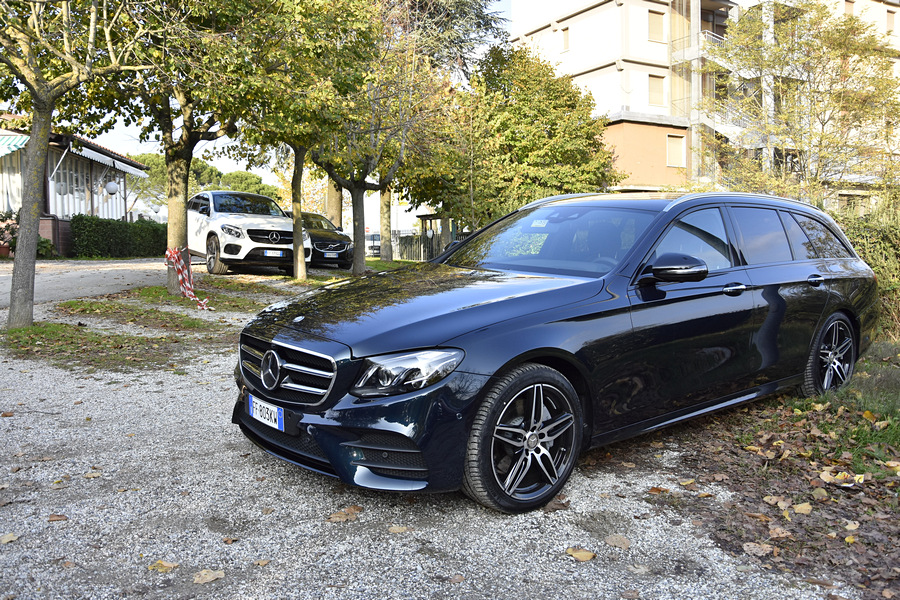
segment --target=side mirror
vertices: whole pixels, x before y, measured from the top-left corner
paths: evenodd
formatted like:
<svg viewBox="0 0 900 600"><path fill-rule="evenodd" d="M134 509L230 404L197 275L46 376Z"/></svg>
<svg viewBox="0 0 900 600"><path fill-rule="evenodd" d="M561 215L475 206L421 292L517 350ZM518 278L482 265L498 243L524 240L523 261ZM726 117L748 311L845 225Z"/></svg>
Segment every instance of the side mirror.
<svg viewBox="0 0 900 600"><path fill-rule="evenodd" d="M336 231L341 232L343 232L343 228L341 226L337 226L339 227L336 227Z"/></svg>
<svg viewBox="0 0 900 600"><path fill-rule="evenodd" d="M444 247L443 252L445 252L451 249L456 247L457 245L461 244L461 241L457 240L453 240L448 244Z"/></svg>
<svg viewBox="0 0 900 600"><path fill-rule="evenodd" d="M210 212L210 207L207 205L203 205L198 208L198 212L202 215L204 215L209 216Z"/></svg>
<svg viewBox="0 0 900 600"><path fill-rule="evenodd" d="M695 257L678 253L667 253L658 257L647 269L648 273L642 278L642 282L646 281L681 282L697 282L706 278L708 274L708 268L705 261Z"/></svg>

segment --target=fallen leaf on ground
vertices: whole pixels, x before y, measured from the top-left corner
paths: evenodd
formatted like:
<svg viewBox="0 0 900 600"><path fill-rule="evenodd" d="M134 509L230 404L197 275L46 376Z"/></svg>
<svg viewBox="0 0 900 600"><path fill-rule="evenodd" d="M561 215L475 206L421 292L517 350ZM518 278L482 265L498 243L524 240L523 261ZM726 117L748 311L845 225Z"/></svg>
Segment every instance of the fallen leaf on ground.
<svg viewBox="0 0 900 600"><path fill-rule="evenodd" d="M783 528L779 527L774 527L769 529L769 534L772 539L781 539L791 537L792 534Z"/></svg>
<svg viewBox="0 0 900 600"><path fill-rule="evenodd" d="M20 537L13 533L8 533L0 537L0 544L5 544L10 543L18 539Z"/></svg>
<svg viewBox="0 0 900 600"><path fill-rule="evenodd" d="M570 506L570 501L564 494L560 494L553 498L548 504L543 507L543 512L552 512L566 509Z"/></svg>
<svg viewBox="0 0 900 600"><path fill-rule="evenodd" d="M641 575L650 573L650 569L647 565L636 564L634 565L628 565L626 568L628 571L634 574Z"/></svg>
<svg viewBox="0 0 900 600"><path fill-rule="evenodd" d="M259 560L252 561L255 566L265 566L270 563L270 559L261 559Z"/></svg>
<svg viewBox="0 0 900 600"><path fill-rule="evenodd" d="M654 486L648 490L648 494L656 495L669 492L669 489L665 488L659 487Z"/></svg>
<svg viewBox="0 0 900 600"><path fill-rule="evenodd" d="M387 530L391 533L395 534L400 533L404 533L410 530L409 529L409 528L405 526L392 526Z"/></svg>
<svg viewBox="0 0 900 600"><path fill-rule="evenodd" d="M847 524L845 525L845 529L849 531L853 531L859 528L860 524L858 521L847 520Z"/></svg>
<svg viewBox="0 0 900 600"><path fill-rule="evenodd" d="M334 523L352 521L357 520L357 514L363 510L359 505L352 505L330 515L326 520Z"/></svg>
<svg viewBox="0 0 900 600"><path fill-rule="evenodd" d="M768 544L760 544L752 542L747 542L742 545L745 552L753 556L761 557L771 553L774 547Z"/></svg>
<svg viewBox="0 0 900 600"><path fill-rule="evenodd" d="M82 476L85 478L97 478L102 476L102 473L96 472L88 472L90 473L86 473Z"/></svg>
<svg viewBox="0 0 900 600"><path fill-rule="evenodd" d="M623 536L617 534L613 534L605 538L604 542L611 546L626 550L630 547L631 543L628 539Z"/></svg>
<svg viewBox="0 0 900 600"><path fill-rule="evenodd" d="M573 557L576 561L581 562L588 561L595 558L596 554L585 549L579 548L571 547L566 550L567 554Z"/></svg>
<svg viewBox="0 0 900 600"><path fill-rule="evenodd" d="M56 514L51 514L48 519L49 523L50 522L68 521L68 517L64 515Z"/></svg>
<svg viewBox="0 0 900 600"><path fill-rule="evenodd" d="M621 592L620 597L625 600L639 600L640 596L640 592L637 590L625 590Z"/></svg>
<svg viewBox="0 0 900 600"><path fill-rule="evenodd" d="M237 541L239 541L239 538L225 537L224 539L223 537L223 542L228 545L230 545Z"/></svg>
<svg viewBox="0 0 900 600"><path fill-rule="evenodd" d="M457 584L462 583L465 579L466 578L462 575L460 574L456 574L449 578L449 582L453 584Z"/></svg>
<svg viewBox="0 0 900 600"><path fill-rule="evenodd" d="M224 577L224 571L216 571L205 569L194 574L193 583L198 584L204 584Z"/></svg>
<svg viewBox="0 0 900 600"><path fill-rule="evenodd" d="M274 512L275 509L271 507L266 507L262 509L262 514L264 515L268 515Z"/></svg>
<svg viewBox="0 0 900 600"><path fill-rule="evenodd" d="M800 514L809 515L812 511L812 505L807 502L801 504L793 505L792 509L793 508L796 513Z"/></svg>
<svg viewBox="0 0 900 600"><path fill-rule="evenodd" d="M157 571L161 573L168 573L180 565L177 563L162 560L158 560L147 567L152 571Z"/></svg>

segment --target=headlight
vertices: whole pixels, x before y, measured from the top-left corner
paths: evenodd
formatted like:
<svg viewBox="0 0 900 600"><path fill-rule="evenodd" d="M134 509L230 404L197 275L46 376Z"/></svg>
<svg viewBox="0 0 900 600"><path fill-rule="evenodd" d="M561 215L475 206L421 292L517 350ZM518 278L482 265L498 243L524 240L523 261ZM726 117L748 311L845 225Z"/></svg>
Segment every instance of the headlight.
<svg viewBox="0 0 900 600"><path fill-rule="evenodd" d="M238 238L243 238L244 236L243 232L241 228L233 225L224 224L220 226L220 227L223 232L228 235Z"/></svg>
<svg viewBox="0 0 900 600"><path fill-rule="evenodd" d="M394 395L421 389L437 382L449 375L459 364L464 356L464 351L456 349L436 349L400 354L386 355L367 358L362 376L349 392L360 397L374 397Z"/></svg>

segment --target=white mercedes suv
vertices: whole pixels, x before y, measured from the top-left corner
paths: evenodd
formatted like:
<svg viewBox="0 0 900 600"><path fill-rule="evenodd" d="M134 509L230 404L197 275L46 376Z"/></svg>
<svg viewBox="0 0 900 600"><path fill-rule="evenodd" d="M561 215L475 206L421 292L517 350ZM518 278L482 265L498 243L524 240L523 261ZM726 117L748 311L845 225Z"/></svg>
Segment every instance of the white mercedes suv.
<svg viewBox="0 0 900 600"><path fill-rule="evenodd" d="M231 265L277 266L290 273L293 268L293 222L270 197L243 192L227 190L223 191L204 191L191 198L187 207L188 247L191 255L204 257L208 272L214 274L225 274ZM303 243L306 261L310 261L311 245L305 230Z"/></svg>

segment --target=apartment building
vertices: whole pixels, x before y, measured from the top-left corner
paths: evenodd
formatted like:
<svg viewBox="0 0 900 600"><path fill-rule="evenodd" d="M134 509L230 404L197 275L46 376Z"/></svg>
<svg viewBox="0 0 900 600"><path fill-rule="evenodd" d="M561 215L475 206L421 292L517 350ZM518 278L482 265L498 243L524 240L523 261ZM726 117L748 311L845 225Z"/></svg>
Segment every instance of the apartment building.
<svg viewBox="0 0 900 600"><path fill-rule="evenodd" d="M652 190L683 185L704 176L698 153L700 127L722 127L726 135L740 122L725 115L700 114L697 107L702 95L711 93L711 86L695 73L709 44L719 44L727 33L727 19L757 4L759 0L576 0L512 0L510 30L512 43L530 47L595 98L597 114L606 115L609 120L605 141L616 149L616 167L629 175L618 188L628 190ZM855 14L875 24L877 29L897 39L894 28L900 0L833 0L835 13Z"/></svg>

